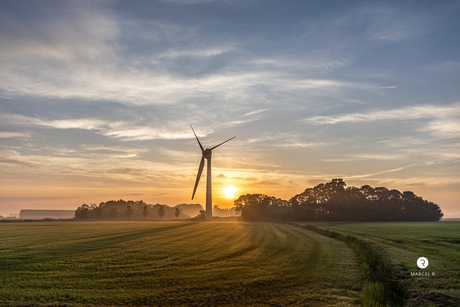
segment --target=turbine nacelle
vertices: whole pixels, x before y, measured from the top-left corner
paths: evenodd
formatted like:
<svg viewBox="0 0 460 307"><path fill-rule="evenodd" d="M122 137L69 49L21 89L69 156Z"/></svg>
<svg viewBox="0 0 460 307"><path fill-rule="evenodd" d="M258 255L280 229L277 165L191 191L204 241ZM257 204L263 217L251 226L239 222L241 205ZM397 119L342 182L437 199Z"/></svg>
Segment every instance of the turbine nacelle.
<svg viewBox="0 0 460 307"><path fill-rule="evenodd" d="M208 148L203 152L202 151L202 156L206 159L210 159L212 155L212 150Z"/></svg>

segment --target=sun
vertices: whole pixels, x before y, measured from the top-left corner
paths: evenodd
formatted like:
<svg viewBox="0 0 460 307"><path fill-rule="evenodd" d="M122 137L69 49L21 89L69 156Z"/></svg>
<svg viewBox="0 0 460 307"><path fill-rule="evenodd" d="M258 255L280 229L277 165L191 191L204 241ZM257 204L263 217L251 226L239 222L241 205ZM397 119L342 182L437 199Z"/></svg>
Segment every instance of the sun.
<svg viewBox="0 0 460 307"><path fill-rule="evenodd" d="M222 189L227 198L232 198L234 195L238 190L238 189L230 185L231 186L227 186L227 187Z"/></svg>

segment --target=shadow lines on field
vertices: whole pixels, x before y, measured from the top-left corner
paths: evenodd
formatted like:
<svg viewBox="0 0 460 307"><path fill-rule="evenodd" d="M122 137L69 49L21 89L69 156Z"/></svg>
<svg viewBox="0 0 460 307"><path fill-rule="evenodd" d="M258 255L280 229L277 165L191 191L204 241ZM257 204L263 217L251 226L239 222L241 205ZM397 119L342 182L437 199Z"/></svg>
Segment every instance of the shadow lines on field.
<svg viewBox="0 0 460 307"><path fill-rule="evenodd" d="M214 236L204 233L200 233L198 237L204 235L206 236L205 240L209 243L201 248L201 256L207 260L197 261L193 255L192 260L188 261L184 259L187 264L199 265L215 263L245 257L245 265L256 265L256 263L267 263L284 262L291 254L294 248L298 253L305 252L305 238L309 242L308 247L312 246L314 251L319 252L321 249L317 241L310 242L311 239L306 234L282 225L276 225L265 223L240 223L241 228L235 230L236 234L228 236L223 241L220 235L229 233L219 233L214 230ZM311 252L306 248L309 256L308 261L311 265L316 262L316 254ZM242 265L241 261L238 265Z"/></svg>
<svg viewBox="0 0 460 307"><path fill-rule="evenodd" d="M255 246L254 250L259 248L260 252L258 261L269 263L277 261L287 266L300 266L304 272L308 271L310 272L316 270L320 264L321 257L323 252L321 243L318 239L304 231L291 226L283 224L263 223L249 223L244 225L249 233L249 239Z"/></svg>
<svg viewBox="0 0 460 307"><path fill-rule="evenodd" d="M0 270L4 270L10 268L15 268L40 262L53 260L59 258L72 256L84 253L111 247L111 246L139 239L156 234L194 225L194 223L186 223L188 224L183 224L159 228L150 229L142 231L111 236L94 240L86 240L86 241L73 244L64 244L51 249L46 249L30 252L22 252L21 254L10 256L0 258Z"/></svg>
<svg viewBox="0 0 460 307"><path fill-rule="evenodd" d="M14 282L18 275L27 287L27 292L20 292L26 302L31 302L31 293L51 302L57 298L53 285L60 283L54 276L61 276L67 284L60 289L61 293L72 293L72 298L59 298L66 305L77 305L76 298L80 304L93 304L143 306L326 306L337 302L341 298L331 298L336 292L323 290L332 283L325 268L329 242L320 239L320 235L291 225L267 223L188 223L153 229L114 228L112 233L94 231L95 236L75 238L73 242L65 239L57 241L55 246L45 249L39 245L40 250L19 251L11 256L0 258L0 271L7 280ZM151 255L162 256L169 253L169 257L165 261ZM82 266L67 265L81 260ZM37 277L38 282L28 282L32 278ZM74 296L73 289L78 289L79 293ZM108 262L106 255L113 256Z"/></svg>

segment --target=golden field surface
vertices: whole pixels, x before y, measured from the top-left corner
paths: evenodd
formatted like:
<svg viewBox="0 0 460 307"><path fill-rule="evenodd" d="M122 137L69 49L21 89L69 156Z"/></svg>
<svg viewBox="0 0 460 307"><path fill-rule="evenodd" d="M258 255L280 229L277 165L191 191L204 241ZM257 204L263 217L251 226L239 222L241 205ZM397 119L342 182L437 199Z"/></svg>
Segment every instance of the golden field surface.
<svg viewBox="0 0 460 307"><path fill-rule="evenodd" d="M360 305L360 293L363 283L360 264L356 255L345 243L289 224L269 223L252 223L233 221L192 222L176 221L152 222L113 222L42 221L6 223L0 224L0 306L232 306L337 306Z"/></svg>

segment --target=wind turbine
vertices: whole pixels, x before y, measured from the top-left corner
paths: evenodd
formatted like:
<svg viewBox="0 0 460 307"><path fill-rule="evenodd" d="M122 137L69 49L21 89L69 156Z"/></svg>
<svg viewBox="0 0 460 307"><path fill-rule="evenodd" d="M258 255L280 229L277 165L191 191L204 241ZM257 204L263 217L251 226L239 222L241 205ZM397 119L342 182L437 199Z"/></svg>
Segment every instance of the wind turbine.
<svg viewBox="0 0 460 307"><path fill-rule="evenodd" d="M206 220L212 220L212 187L211 168L211 164L212 150L231 140L235 138L235 136L211 148L204 149L197 136L192 126L190 125L195 136L197 140L202 152L202 156L199 168L192 197L192 201L193 199L200 179L204 166L204 159L207 159L207 176L206 197Z"/></svg>

